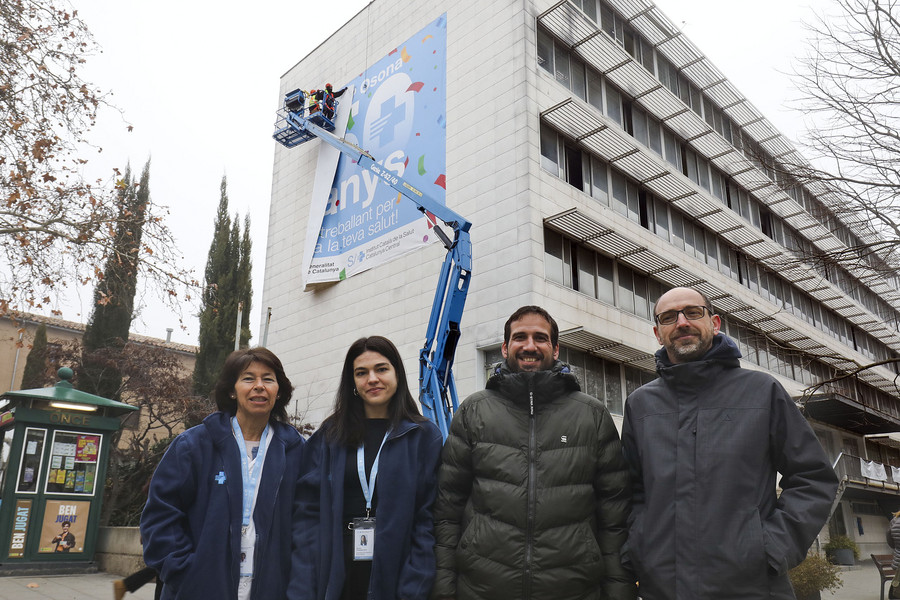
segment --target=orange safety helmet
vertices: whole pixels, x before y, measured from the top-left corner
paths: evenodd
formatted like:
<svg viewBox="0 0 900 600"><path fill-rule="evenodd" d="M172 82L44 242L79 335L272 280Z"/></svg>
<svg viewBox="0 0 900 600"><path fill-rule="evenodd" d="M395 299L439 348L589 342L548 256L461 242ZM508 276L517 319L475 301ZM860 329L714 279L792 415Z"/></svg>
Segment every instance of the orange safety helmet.
<svg viewBox="0 0 900 600"><path fill-rule="evenodd" d="M332 89L332 84L328 83L326 83L326 90L331 91Z"/></svg>

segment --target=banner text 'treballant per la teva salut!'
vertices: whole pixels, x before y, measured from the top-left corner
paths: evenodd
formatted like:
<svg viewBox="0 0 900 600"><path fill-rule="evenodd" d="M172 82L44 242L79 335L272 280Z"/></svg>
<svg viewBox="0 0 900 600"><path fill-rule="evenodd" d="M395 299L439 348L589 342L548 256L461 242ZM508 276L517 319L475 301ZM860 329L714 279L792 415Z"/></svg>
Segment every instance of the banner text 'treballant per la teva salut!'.
<svg viewBox="0 0 900 600"><path fill-rule="evenodd" d="M446 15L442 15L349 83L348 89L338 101L335 133L369 152L384 169L397 175L441 203L445 202L446 128ZM415 204L385 183L379 183L377 175L359 168L352 159L323 143L320 147L304 259L305 284L335 282L387 262L436 240L431 223Z"/></svg>

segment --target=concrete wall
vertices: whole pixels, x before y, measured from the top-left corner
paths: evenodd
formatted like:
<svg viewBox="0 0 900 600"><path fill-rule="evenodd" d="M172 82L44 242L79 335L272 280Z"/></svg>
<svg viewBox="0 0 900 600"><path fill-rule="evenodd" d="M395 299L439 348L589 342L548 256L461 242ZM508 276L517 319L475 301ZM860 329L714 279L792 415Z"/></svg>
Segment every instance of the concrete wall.
<svg viewBox="0 0 900 600"><path fill-rule="evenodd" d="M95 559L100 570L111 573L126 576L146 566L143 561L139 527L100 527L98 536Z"/></svg>

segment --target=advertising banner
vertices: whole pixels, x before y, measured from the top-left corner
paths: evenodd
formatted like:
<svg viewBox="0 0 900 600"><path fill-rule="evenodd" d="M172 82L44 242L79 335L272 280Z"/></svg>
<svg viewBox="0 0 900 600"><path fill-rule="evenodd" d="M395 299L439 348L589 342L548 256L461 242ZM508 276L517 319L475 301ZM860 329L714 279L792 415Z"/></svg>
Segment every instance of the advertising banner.
<svg viewBox="0 0 900 600"><path fill-rule="evenodd" d="M41 532L41 540L38 552L43 553L80 553L84 551L84 541L87 531L87 526L90 509L90 501L47 500L44 515Z"/></svg>
<svg viewBox="0 0 900 600"><path fill-rule="evenodd" d="M32 505L32 500L18 499L15 506L15 513L8 555L9 558L21 558L24 554Z"/></svg>
<svg viewBox="0 0 900 600"><path fill-rule="evenodd" d="M367 151L388 172L403 178L435 200L445 202L446 25L446 15L442 16L398 46L348 84L348 91L340 98L336 117L337 133L342 132L346 140ZM305 284L340 281L437 240L431 229L433 223L417 209L414 203L383 182L374 173L360 169L348 156L340 155L339 159L322 144L316 174L304 260ZM330 185L318 183L323 177Z"/></svg>

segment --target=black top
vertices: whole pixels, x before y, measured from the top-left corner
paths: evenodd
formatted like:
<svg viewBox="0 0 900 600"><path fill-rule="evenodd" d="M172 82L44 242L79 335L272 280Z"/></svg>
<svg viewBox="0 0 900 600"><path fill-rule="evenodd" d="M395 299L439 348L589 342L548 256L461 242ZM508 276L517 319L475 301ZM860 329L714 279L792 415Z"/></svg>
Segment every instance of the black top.
<svg viewBox="0 0 900 600"><path fill-rule="evenodd" d="M365 501L357 470L357 448L348 448L344 480L344 495L343 520L349 524L353 518L366 517ZM365 424L364 453L364 462L367 481L369 480L375 459L389 426L389 419L366 419ZM377 481L373 496L370 516L375 516L378 496Z"/></svg>

